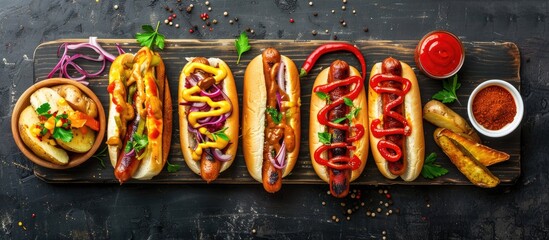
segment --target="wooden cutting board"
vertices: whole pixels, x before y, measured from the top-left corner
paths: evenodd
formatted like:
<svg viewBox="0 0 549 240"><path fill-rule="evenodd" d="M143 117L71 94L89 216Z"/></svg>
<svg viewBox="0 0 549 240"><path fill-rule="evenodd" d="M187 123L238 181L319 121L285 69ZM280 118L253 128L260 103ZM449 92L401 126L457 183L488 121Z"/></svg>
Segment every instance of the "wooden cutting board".
<svg viewBox="0 0 549 240"><path fill-rule="evenodd" d="M275 47L283 54L293 59L298 67L302 64L306 57L318 46L329 41L257 40L250 40L252 49L243 55L239 64L236 64L237 56L233 38L220 40L167 40L165 49L161 54L166 64L172 97L177 96L178 78L182 67L186 62L185 57L197 56L216 57L223 59L232 68L241 102L243 83L243 76L247 63L267 47ZM467 119L466 107L470 93L481 82L491 79L501 79L509 82L520 90L520 55L517 46L510 42L464 42L466 57L465 62L459 74L459 79L462 85L458 92L460 104L456 103L448 105ZM314 77L334 60L341 59L360 69L358 62L352 54L341 52L323 56L308 76L301 79L302 105L302 133L300 155L293 171L282 183L289 184L323 184L324 182L318 178L311 166L308 140L309 104ZM369 73L371 66L389 56L402 60L413 67L418 78L423 104L430 100L434 93L442 89L442 82L426 78L415 66L413 56L418 40L372 41L360 40L353 42L362 52L366 59ZM370 153L364 173L352 184L367 185L388 185L395 184L418 185L472 185L469 181L465 178L434 143L432 134L435 127L424 120L426 155L435 151L438 155L438 163L450 171L447 175L431 180L420 177L413 182L385 179L379 172ZM117 183L110 162L105 155L98 158L92 158L80 166L72 169L59 171L47 169L39 166L34 167L35 175L46 182L55 183ZM520 175L521 126L507 137L497 139L483 138L484 143L493 148L507 152L512 156L508 161L489 167L495 176L499 177L503 185L513 184ZM179 125L176 98L173 102L173 133L169 161L182 166L180 170L171 174L165 169L153 179L148 181L131 181L127 183L157 183L171 184L204 183L199 176L190 171L186 166L181 153L179 141ZM43 43L36 48L34 55L34 83L45 78L58 61L57 50L62 42L84 42L88 39L62 39L55 41ZM240 147L238 154L231 168L221 174L214 183L233 184L256 184L247 171ZM106 110L108 108L108 95L106 90L108 82L107 70L103 75L90 81L89 87L98 95ZM135 53L140 48L132 39L106 39L99 41L106 50L112 53L116 53L115 43L119 43L125 51ZM99 69L98 63L88 64L84 62L81 66L86 69ZM101 161L107 166L102 168Z"/></svg>

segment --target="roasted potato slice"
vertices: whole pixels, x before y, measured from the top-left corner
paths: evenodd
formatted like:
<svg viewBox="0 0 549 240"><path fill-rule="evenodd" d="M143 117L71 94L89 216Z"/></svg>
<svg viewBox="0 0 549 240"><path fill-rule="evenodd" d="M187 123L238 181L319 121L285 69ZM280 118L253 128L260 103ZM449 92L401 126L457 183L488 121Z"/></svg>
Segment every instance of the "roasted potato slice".
<svg viewBox="0 0 549 240"><path fill-rule="evenodd" d="M481 143L481 139L475 131L467 122L467 121L458 114L441 102L436 100L431 100L424 105L423 112L423 118L438 127L450 129L453 132L470 139L478 143Z"/></svg>
<svg viewBox="0 0 549 240"><path fill-rule="evenodd" d="M510 158L509 154L490 148L486 146L473 141L470 139L446 129L439 128L435 131L435 135L441 135L445 136L454 141L455 144L459 146L463 149L469 154L483 165L488 166L508 160Z"/></svg>
<svg viewBox="0 0 549 240"><path fill-rule="evenodd" d="M96 118L98 114L96 105L92 99L83 94L81 90L77 87L73 85L67 84L59 85L51 88L55 91L62 97L63 97L72 108L81 112L85 113L91 117Z"/></svg>
<svg viewBox="0 0 549 240"><path fill-rule="evenodd" d="M495 176L484 166L480 162L461 151L454 143L451 139L441 134L437 134L437 131L435 131L435 141L442 149L445 154L449 157L451 161L458 169L462 173L475 185L481 187L487 188L491 188L497 186L501 181Z"/></svg>
<svg viewBox="0 0 549 240"><path fill-rule="evenodd" d="M18 124L21 137L23 141L35 154L44 159L56 164L63 165L68 165L69 157L66 151L62 149L56 147L50 144L46 141L43 141L37 138L35 134L31 132L31 127L41 122L40 121L37 114L32 106L29 106L23 110L20 115Z"/></svg>
<svg viewBox="0 0 549 240"><path fill-rule="evenodd" d="M89 151L92 147L94 143L95 139L95 132L84 125L82 128L85 128L85 130L77 129L72 129L73 137L70 142L65 142L59 139L56 139L57 144L64 149L72 152L83 153Z"/></svg>

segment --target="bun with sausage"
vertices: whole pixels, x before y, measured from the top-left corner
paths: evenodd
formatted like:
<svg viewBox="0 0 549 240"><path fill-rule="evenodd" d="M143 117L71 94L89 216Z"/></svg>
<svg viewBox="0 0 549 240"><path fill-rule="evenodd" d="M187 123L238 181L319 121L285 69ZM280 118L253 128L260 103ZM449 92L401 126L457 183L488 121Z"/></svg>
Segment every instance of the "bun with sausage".
<svg viewBox="0 0 549 240"><path fill-rule="evenodd" d="M262 54L254 58L247 66L244 79L242 132L243 136L243 151L248 171L255 180L262 182L265 190L272 193L277 192L281 187L281 179L291 172L297 160L300 142L300 86L298 72L294 62L273 48L267 48Z"/></svg>
<svg viewBox="0 0 549 240"><path fill-rule="evenodd" d="M414 181L421 172L424 160L424 137L422 121L422 112L419 86L415 75L410 66L393 58L389 57L382 62L374 65L370 74L369 89L369 115L370 139L373 157L379 170L386 178L394 179L399 176L405 181Z"/></svg>
<svg viewBox="0 0 549 240"><path fill-rule="evenodd" d="M178 95L181 149L186 163L191 170L202 177L208 183L216 179L220 173L226 170L232 163L235 157L238 144L238 135L239 125L238 120L239 114L237 94L234 79L230 69L226 63L220 59L214 58L195 57L186 59L190 61L184 66L180 75Z"/></svg>
<svg viewBox="0 0 549 240"><path fill-rule="evenodd" d="M171 98L163 61L159 54L144 46L135 55L127 53L119 56L113 61L109 73L109 83L108 88L110 103L107 130L107 141L109 156L112 164L115 169L114 176L122 183L132 178L142 180L150 179L160 173L167 160L171 139L172 121Z"/></svg>
<svg viewBox="0 0 549 240"><path fill-rule="evenodd" d="M329 183L331 194L336 197L345 197L349 191L349 184L360 176L366 163L368 152L368 137L366 125L368 120L366 94L360 73L353 67L349 66L345 61L337 60L332 63L330 67L322 71L315 80L311 97L309 137L312 162L315 171L322 180Z"/></svg>

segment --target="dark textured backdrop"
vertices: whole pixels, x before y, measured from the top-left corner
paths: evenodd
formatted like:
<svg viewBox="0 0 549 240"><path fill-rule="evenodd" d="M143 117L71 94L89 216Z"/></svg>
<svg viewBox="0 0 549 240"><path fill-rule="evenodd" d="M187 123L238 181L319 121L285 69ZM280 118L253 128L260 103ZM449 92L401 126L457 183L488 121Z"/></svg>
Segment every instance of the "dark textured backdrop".
<svg viewBox="0 0 549 240"><path fill-rule="evenodd" d="M182 0L182 5L195 4L192 13L179 12L177 1L105 1L85 0L63 1L16 1L0 0L0 83L0 238L13 239L118 239L238 238L329 239L335 238L364 239L404 239L549 239L549 197L547 136L549 79L546 68L549 61L548 1L369 1L347 0L345 11L341 11L342 1L313 0L313 6L309 6L309 1L211 1L210 20L219 20L212 31L202 28L203 23L197 15L208 10L205 1ZM260 185L125 185L53 185L42 182L33 175L32 166L14 144L9 126L12 108L19 95L32 83L33 51L38 44L60 38L85 38L92 35L102 38L131 38L142 24L152 24L167 17L166 5L174 9L180 28L162 26L161 31L169 38L198 39L232 38L249 28L255 32L249 37L258 39L325 40L337 38L343 40L418 40L427 32L438 28L452 31L466 41L511 41L517 44L521 52L521 89L526 109L522 131L522 175L516 185L488 190L469 186L437 186L429 187L395 186L379 188L374 186L352 187L362 192L361 199L336 200L326 195L327 187L322 185L285 186L277 195L266 194ZM386 208L374 218L367 216L366 211L378 208L380 201L387 202L386 196L377 193L380 189L389 191L393 204L388 208L394 210L392 215L385 216ZM361 202L366 203L347 220L342 211ZM198 24L198 30L191 35L187 29ZM231 25L227 21L237 16L239 21ZM334 215L341 219L339 224L330 220ZM346 20L345 28L340 23L341 19ZM230 17L222 17L225 10ZM313 37L311 30L319 33Z"/></svg>

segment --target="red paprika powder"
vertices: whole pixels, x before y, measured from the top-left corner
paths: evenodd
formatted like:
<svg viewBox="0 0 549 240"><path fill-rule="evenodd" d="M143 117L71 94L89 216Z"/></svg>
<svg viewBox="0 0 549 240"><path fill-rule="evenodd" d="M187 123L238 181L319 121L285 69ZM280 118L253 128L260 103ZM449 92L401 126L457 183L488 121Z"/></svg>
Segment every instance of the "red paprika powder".
<svg viewBox="0 0 549 240"><path fill-rule="evenodd" d="M489 130L498 130L512 122L517 112L514 100L511 94L505 89L499 86L488 86L477 93L477 95L473 101L473 114L477 122Z"/></svg>

